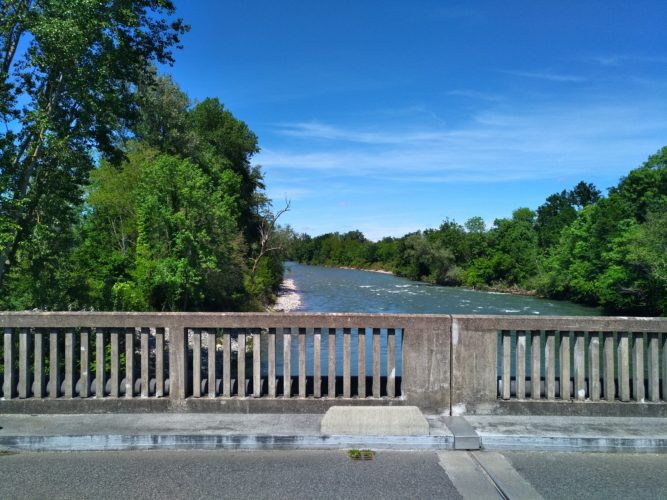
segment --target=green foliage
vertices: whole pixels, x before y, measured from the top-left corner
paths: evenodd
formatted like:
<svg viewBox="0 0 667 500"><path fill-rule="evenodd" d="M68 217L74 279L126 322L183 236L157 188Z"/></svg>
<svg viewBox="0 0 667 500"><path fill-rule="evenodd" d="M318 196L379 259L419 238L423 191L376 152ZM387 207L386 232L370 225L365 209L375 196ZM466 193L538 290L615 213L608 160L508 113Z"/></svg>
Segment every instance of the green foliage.
<svg viewBox="0 0 667 500"><path fill-rule="evenodd" d="M4 306L11 308L126 310L237 310L258 309L271 299L282 278L282 255L276 250L260 257L255 279L251 281L248 263L256 254L259 228L270 207L264 195L261 171L250 163L252 155L258 150L256 136L215 99L208 99L194 107L169 77L154 77L153 84L139 88L140 108L136 139L124 144L125 161L116 164L101 158L85 190L86 203L82 211L79 204L69 203L68 211L60 210L58 218L41 214L32 236L19 247L17 265L12 268ZM80 198L85 185L81 178L77 183ZM54 207L65 193L51 202Z"/></svg>
<svg viewBox="0 0 667 500"><path fill-rule="evenodd" d="M13 298L22 293L20 285L6 283L46 262L49 266L69 250L60 239L69 240L72 226L78 219L85 184L94 165L94 154L117 160L122 156L119 139L136 118L136 86L147 80L147 68L152 62L167 63L172 61L171 51L187 28L180 20L170 19L175 9L171 1L131 0L120 2L41 0L3 2L0 7L0 118L4 123L0 136L0 288L8 289ZM63 280L54 269L40 286L33 286L34 290ZM64 297L43 296L35 299L36 303L63 304Z"/></svg>

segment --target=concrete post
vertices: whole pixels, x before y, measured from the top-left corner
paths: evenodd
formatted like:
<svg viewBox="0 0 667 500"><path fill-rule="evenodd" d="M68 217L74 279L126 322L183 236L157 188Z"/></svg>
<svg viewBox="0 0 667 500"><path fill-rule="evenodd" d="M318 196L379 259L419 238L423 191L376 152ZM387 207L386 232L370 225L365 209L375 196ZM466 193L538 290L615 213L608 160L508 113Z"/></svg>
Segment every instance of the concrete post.
<svg viewBox="0 0 667 500"><path fill-rule="evenodd" d="M187 338L184 324L173 323L168 326L169 334L169 380L170 382L169 395L171 401L182 403L189 394L188 373Z"/></svg>
<svg viewBox="0 0 667 500"><path fill-rule="evenodd" d="M462 415L468 413L489 413L492 407L496 405L498 400L497 376L498 364L498 328L493 320L482 317L458 317L454 316L452 320L452 334L451 338L452 362L451 382L452 386L451 399L452 415Z"/></svg>
<svg viewBox="0 0 667 500"><path fill-rule="evenodd" d="M451 365L450 354L451 339L450 335L451 321L448 317L415 316L410 322L410 328L403 329L403 356L402 393L409 404L417 406L427 413L450 414L450 369Z"/></svg>

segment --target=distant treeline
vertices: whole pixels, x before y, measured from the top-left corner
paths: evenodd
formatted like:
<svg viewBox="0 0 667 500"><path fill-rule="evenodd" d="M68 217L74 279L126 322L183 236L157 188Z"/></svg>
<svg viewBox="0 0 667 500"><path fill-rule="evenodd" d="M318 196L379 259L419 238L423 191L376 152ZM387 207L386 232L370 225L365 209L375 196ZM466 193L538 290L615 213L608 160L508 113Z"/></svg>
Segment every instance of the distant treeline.
<svg viewBox="0 0 667 500"><path fill-rule="evenodd" d="M438 229L427 229L396 238L387 237L377 242L368 241L360 231L315 236L291 234L288 256L302 263L390 270L398 275L435 284L521 292L532 291L542 296L567 300L602 307L609 312L654 315L667 315L667 147L663 147L639 168L633 170L603 197L593 184L581 182L572 189L553 194L535 211L528 208L518 208L510 218L496 219L489 229L480 217L473 217L461 225L447 218Z"/></svg>

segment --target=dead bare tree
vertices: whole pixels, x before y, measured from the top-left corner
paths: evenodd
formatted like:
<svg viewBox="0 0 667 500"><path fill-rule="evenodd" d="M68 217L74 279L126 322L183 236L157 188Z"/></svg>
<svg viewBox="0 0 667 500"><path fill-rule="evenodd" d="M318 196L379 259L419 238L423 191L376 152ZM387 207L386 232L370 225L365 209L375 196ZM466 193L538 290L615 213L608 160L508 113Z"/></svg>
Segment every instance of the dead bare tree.
<svg viewBox="0 0 667 500"><path fill-rule="evenodd" d="M275 230L278 219L285 213L290 210L291 202L287 199L283 208L274 214L267 211L260 224L259 229L260 238L259 243L259 251L254 259L250 277L250 281L251 285L254 285L254 281L258 266L262 257L271 252L282 249L282 245L273 246L269 246L270 242Z"/></svg>

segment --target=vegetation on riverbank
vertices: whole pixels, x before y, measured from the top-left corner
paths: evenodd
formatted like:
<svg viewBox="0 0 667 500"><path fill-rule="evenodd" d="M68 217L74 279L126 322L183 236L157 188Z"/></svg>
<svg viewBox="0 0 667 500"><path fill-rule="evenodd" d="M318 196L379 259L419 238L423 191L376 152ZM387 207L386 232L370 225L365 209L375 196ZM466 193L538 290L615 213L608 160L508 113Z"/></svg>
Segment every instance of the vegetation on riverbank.
<svg viewBox="0 0 667 500"><path fill-rule="evenodd" d="M584 304L603 307L609 311L631 314L667 315L667 146L653 155L640 167L633 170L604 196L591 184L581 182L572 189L551 195L534 211L526 207L515 210L511 218L497 219L489 229L480 217L473 217L461 225L447 218L438 229L427 229L396 238L387 237L377 242L368 241L361 232L331 233L315 237L291 234L288 257L303 263L389 270L400 276L441 285L463 286L514 293L536 293L542 296L570 300Z"/></svg>
<svg viewBox="0 0 667 500"><path fill-rule="evenodd" d="M154 64L172 62L172 51L187 28L174 14L173 3L129 0L121 8L114 3L11 2L3 8L0 29L0 114L6 125L0 135L0 305L1 309L195 310L260 310L272 297L282 281L282 255L264 252L259 229L274 224L260 169L250 162L259 149L256 135L244 123L233 116L216 97L193 104L169 77L157 76Z"/></svg>

